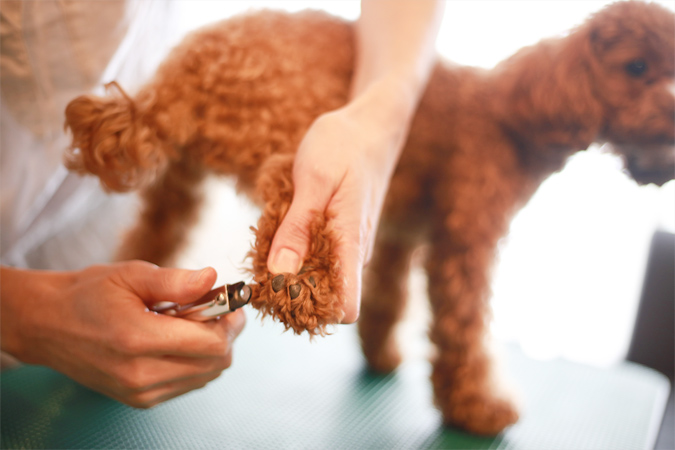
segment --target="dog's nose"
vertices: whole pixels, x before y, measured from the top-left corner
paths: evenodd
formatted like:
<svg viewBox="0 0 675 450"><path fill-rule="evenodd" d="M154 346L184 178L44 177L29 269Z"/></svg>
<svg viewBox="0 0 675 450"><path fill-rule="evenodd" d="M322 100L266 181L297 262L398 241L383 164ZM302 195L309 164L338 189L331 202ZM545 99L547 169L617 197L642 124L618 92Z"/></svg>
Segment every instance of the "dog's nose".
<svg viewBox="0 0 675 450"><path fill-rule="evenodd" d="M631 177L640 185L654 184L660 187L667 182L675 179L675 166L672 162L668 162L651 166L646 166L640 163L638 158L630 156L626 158L626 169Z"/></svg>

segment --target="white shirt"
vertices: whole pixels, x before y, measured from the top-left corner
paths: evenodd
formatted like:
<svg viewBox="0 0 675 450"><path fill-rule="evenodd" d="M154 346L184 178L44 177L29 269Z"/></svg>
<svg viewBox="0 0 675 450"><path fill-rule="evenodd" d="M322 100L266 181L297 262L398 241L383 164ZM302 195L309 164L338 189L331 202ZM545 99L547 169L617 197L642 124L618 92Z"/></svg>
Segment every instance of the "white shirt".
<svg viewBox="0 0 675 450"><path fill-rule="evenodd" d="M64 112L67 102L80 95L93 92L101 95L103 83L115 80L128 92L132 93L149 78L171 43L172 17L169 2L158 0L130 0L114 2L72 1L3 1L0 7L0 67L1 71L0 122L0 262L7 265L49 269L73 269L108 260L122 230L135 216L130 196L107 195L100 187L97 179L69 173L62 164L63 151L70 143L63 130Z"/></svg>

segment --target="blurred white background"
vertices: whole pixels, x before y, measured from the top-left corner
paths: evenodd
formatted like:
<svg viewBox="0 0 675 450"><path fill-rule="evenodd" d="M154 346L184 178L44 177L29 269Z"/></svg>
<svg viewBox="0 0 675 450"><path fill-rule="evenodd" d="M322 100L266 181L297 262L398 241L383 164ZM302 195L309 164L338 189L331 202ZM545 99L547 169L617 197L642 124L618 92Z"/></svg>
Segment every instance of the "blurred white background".
<svg viewBox="0 0 675 450"><path fill-rule="evenodd" d="M651 235L658 228L675 231L675 181L660 188L653 186L639 187L623 173L618 159L593 148L573 156L565 169L545 182L530 203L514 220L509 237L504 240L494 282L494 333L499 339L518 343L531 356L544 359L560 357L601 366L614 363L624 358L632 331ZM489 68L521 47L533 44L544 37L561 35L609 2L603 1L456 1L448 1L437 47L441 55L458 63ZM215 181L210 184L210 207L195 235L193 246L184 257L183 265L196 268L212 264L219 272L219 282L231 282L242 277L244 258L253 238L248 228L256 222L258 212L243 199L236 197L230 184ZM217 1L184 0L175 2L181 34L200 25L252 8L267 7L294 11L306 8L320 8L349 19L359 17L359 1ZM419 297L425 296L422 273L417 271L412 281L412 292ZM660 2L675 10L675 1Z"/></svg>

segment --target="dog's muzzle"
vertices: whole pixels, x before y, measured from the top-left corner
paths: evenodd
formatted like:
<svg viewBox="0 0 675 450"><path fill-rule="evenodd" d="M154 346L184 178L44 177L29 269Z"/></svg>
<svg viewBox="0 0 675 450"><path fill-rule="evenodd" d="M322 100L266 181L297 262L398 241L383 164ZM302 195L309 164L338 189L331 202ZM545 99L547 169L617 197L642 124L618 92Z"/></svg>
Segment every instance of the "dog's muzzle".
<svg viewBox="0 0 675 450"><path fill-rule="evenodd" d="M625 158L625 167L630 176L640 185L653 184L660 186L674 179L675 179L675 163L672 162L675 157L675 148L671 147L666 150L662 150L670 153L669 161L661 160L656 163L648 161L635 155L627 155Z"/></svg>

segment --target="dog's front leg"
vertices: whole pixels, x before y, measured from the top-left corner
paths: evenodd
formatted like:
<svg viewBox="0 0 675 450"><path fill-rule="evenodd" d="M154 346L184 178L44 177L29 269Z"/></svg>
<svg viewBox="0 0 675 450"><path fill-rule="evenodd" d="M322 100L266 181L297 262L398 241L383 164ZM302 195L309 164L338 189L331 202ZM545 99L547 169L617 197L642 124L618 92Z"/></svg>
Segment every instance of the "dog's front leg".
<svg viewBox="0 0 675 450"><path fill-rule="evenodd" d="M486 343L487 331L490 312L487 302L489 291L485 267L492 262L492 252L486 248L473 248L461 251L448 244L448 238L442 240L436 239L427 264L427 271L429 278L429 295L433 315L430 336L436 347L436 351L431 378L436 402L441 410L446 424L459 427L478 434L495 435L519 418L513 405L496 387L491 358Z"/></svg>
<svg viewBox="0 0 675 450"><path fill-rule="evenodd" d="M437 348L433 363L432 382L436 401L447 425L456 426L478 434L495 435L517 420L518 416L515 408L508 398L498 389L493 366L486 342L490 315L490 309L488 304L489 286L487 271L493 260L493 248L483 245L462 249L452 244L453 240L449 235L436 235L432 246L427 265L430 298L433 316L430 333L430 338Z"/></svg>
<svg viewBox="0 0 675 450"><path fill-rule="evenodd" d="M491 272L495 262L499 240L506 234L510 220L522 197L523 186L528 186L522 175L518 161L508 147L491 141L478 146L475 142L464 150L445 155L443 170L445 175L433 189L434 210L430 232L430 249L425 266L428 277L428 289L432 312L430 337L436 348L432 377L435 399L443 414L445 422L479 434L494 435L517 420L518 415L513 403L505 391L500 388L487 341L491 316L489 303L491 292Z"/></svg>
<svg viewBox="0 0 675 450"><path fill-rule="evenodd" d="M273 237L289 209L293 196L292 170L294 154L276 154L267 159L258 172L255 197L264 205L255 233L255 243L249 255L252 260L252 273L257 284L253 287L251 304L265 315L270 315L298 334L307 331L310 335L325 334L327 326L338 323L343 316L344 281L336 250L337 236L332 226L332 218L324 212L316 211L308 226L310 239L308 252L299 273L270 273L267 268L267 262Z"/></svg>

